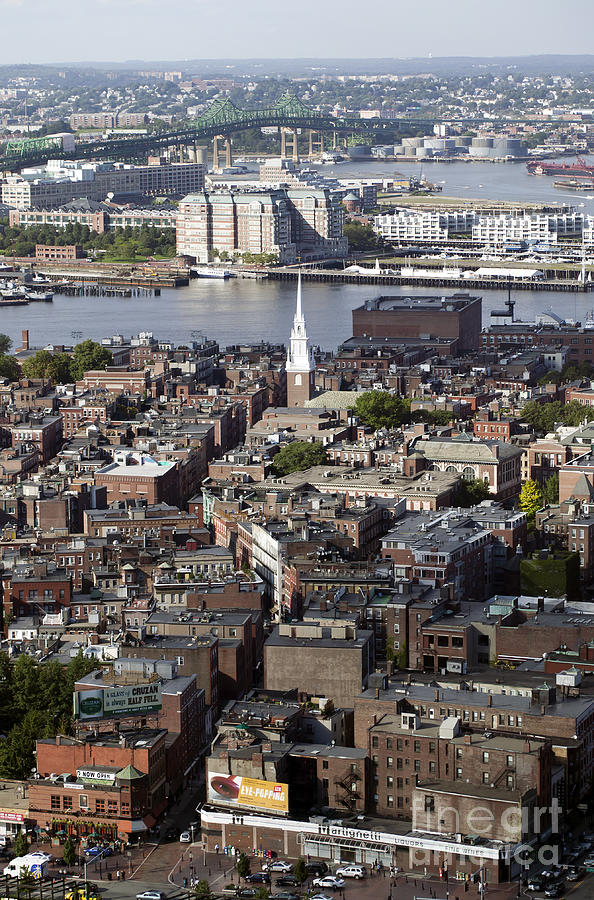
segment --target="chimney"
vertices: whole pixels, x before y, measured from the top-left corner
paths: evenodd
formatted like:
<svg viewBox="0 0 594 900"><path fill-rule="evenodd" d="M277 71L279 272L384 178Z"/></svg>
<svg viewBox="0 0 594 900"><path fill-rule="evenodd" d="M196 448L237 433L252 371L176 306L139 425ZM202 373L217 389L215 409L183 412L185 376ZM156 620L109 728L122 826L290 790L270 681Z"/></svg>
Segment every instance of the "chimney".
<svg viewBox="0 0 594 900"><path fill-rule="evenodd" d="M488 695L488 704L487 702L488 707L492 707L492 695Z"/></svg>
<svg viewBox="0 0 594 900"><path fill-rule="evenodd" d="M375 698L378 699L379 699L380 695L380 691L379 688L376 688L375 691Z"/></svg>
<svg viewBox="0 0 594 900"><path fill-rule="evenodd" d="M468 733L464 735L464 743L467 744L471 744L472 740L472 735L469 733Z"/></svg>
<svg viewBox="0 0 594 900"><path fill-rule="evenodd" d="M22 345L21 349L24 350L29 350L29 330L27 329L23 329L22 332Z"/></svg>
<svg viewBox="0 0 594 900"><path fill-rule="evenodd" d="M437 688L434 693L434 699L435 701L439 701L440 697L439 696L439 691Z"/></svg>

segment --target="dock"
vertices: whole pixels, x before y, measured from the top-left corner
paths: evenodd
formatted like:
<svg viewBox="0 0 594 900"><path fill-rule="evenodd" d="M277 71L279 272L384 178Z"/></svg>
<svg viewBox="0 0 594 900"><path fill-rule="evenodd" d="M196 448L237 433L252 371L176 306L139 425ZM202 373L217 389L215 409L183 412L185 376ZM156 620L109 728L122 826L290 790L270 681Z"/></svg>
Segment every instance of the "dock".
<svg viewBox="0 0 594 900"><path fill-rule="evenodd" d="M386 274L370 269L368 275L360 272L354 273L338 270L303 268L300 273L303 281L365 285L378 285L412 287L424 287L478 290L506 290L510 285L515 290L535 291L588 292L594 289L594 283L575 279L543 279L537 280L526 278L503 279L491 278L406 276L391 274ZM272 280L297 280L299 270L296 268L268 269L268 277Z"/></svg>

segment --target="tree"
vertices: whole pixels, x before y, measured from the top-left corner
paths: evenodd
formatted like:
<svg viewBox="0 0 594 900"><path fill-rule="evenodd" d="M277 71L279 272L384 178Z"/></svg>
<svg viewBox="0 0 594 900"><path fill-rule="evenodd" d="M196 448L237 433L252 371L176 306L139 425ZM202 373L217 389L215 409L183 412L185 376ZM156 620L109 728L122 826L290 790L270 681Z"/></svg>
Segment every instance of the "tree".
<svg viewBox="0 0 594 900"><path fill-rule="evenodd" d="M201 878L195 885L194 889L195 895L196 900L207 900L212 896L210 886L207 880Z"/></svg>
<svg viewBox="0 0 594 900"><path fill-rule="evenodd" d="M559 476L558 472L554 472L545 482L542 490L544 503L548 505L556 505L559 501Z"/></svg>
<svg viewBox="0 0 594 900"><path fill-rule="evenodd" d="M536 511L542 508L543 502L543 494L539 484L535 481L531 479L523 483L519 497L519 508L526 513L529 522L534 520Z"/></svg>
<svg viewBox="0 0 594 900"><path fill-rule="evenodd" d="M7 354L12 346L12 341L10 337L4 333L0 333L0 354Z"/></svg>
<svg viewBox="0 0 594 900"><path fill-rule="evenodd" d="M99 369L104 369L111 363L113 359L111 351L97 343L89 339L75 346L72 358L70 370L72 379L76 381L82 378L86 371Z"/></svg>
<svg viewBox="0 0 594 900"><path fill-rule="evenodd" d="M322 710L322 717L325 719L330 718L334 714L335 710L335 706L333 700L330 698L326 700L326 702Z"/></svg>
<svg viewBox="0 0 594 900"><path fill-rule="evenodd" d="M289 444L280 451L274 458L272 469L273 474L280 476L286 475L296 471L302 471L316 465L324 465L328 462L327 452L320 443L310 443L303 441L297 441Z"/></svg>
<svg viewBox="0 0 594 900"><path fill-rule="evenodd" d="M480 479L474 479L470 481L462 481L454 499L454 505L466 508L477 505L490 497L490 492L489 485L484 481Z"/></svg>
<svg viewBox="0 0 594 900"><path fill-rule="evenodd" d="M294 874L300 884L302 884L306 879L308 874L306 866L306 863L304 858L300 856L297 860L294 866Z"/></svg>
<svg viewBox="0 0 594 900"><path fill-rule="evenodd" d="M6 378L10 381L17 381L20 376L20 368L15 358L3 353L0 356L0 377Z"/></svg>
<svg viewBox="0 0 594 900"><path fill-rule="evenodd" d="M236 866L238 875L240 879L245 879L250 875L251 867L250 859L245 853L241 853L237 861L237 865Z"/></svg>
<svg viewBox="0 0 594 900"><path fill-rule="evenodd" d="M14 851L17 857L25 856L29 850L29 843L26 836L24 832L20 831L15 838L14 845Z"/></svg>
<svg viewBox="0 0 594 900"><path fill-rule="evenodd" d="M347 238L349 249L353 251L373 251L383 246L383 242L374 231L372 226L363 224L358 221L354 220L345 223L343 230L343 234Z"/></svg>
<svg viewBox="0 0 594 900"><path fill-rule="evenodd" d="M65 842L63 849L63 856L64 864L69 867L74 865L76 860L76 851L74 843L72 837L68 836Z"/></svg>
<svg viewBox="0 0 594 900"><path fill-rule="evenodd" d="M387 392L374 390L365 392L358 396L353 408L355 414L365 423L374 429L399 427L404 422L410 420L410 400L399 398Z"/></svg>
<svg viewBox="0 0 594 900"><path fill-rule="evenodd" d="M54 354L47 350L39 350L31 357L24 361L22 368L22 372L27 378L38 379L38 378L49 379L55 384L69 383L72 379L70 370L71 366L71 358L69 354L65 353L60 353Z"/></svg>

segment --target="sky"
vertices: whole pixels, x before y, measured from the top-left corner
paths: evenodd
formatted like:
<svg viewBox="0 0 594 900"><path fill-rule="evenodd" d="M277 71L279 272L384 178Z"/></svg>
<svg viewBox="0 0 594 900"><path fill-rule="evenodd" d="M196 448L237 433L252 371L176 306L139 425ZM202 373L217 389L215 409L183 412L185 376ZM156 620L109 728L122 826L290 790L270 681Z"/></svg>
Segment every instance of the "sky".
<svg viewBox="0 0 594 900"><path fill-rule="evenodd" d="M255 58L345 57L360 58L430 56L501 56L549 53L576 54L593 53L594 0L409 0L292 0L222 0L58 0L0 0L0 64L102 61Z"/></svg>

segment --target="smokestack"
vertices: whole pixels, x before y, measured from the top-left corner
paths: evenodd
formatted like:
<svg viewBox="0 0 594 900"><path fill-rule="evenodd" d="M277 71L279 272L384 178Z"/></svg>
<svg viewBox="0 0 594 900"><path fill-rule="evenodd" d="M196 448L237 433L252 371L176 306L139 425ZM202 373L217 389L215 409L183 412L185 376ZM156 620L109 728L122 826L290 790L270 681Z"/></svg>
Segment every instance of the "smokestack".
<svg viewBox="0 0 594 900"><path fill-rule="evenodd" d="M22 350L29 350L29 330L27 329L23 329L22 332Z"/></svg>

